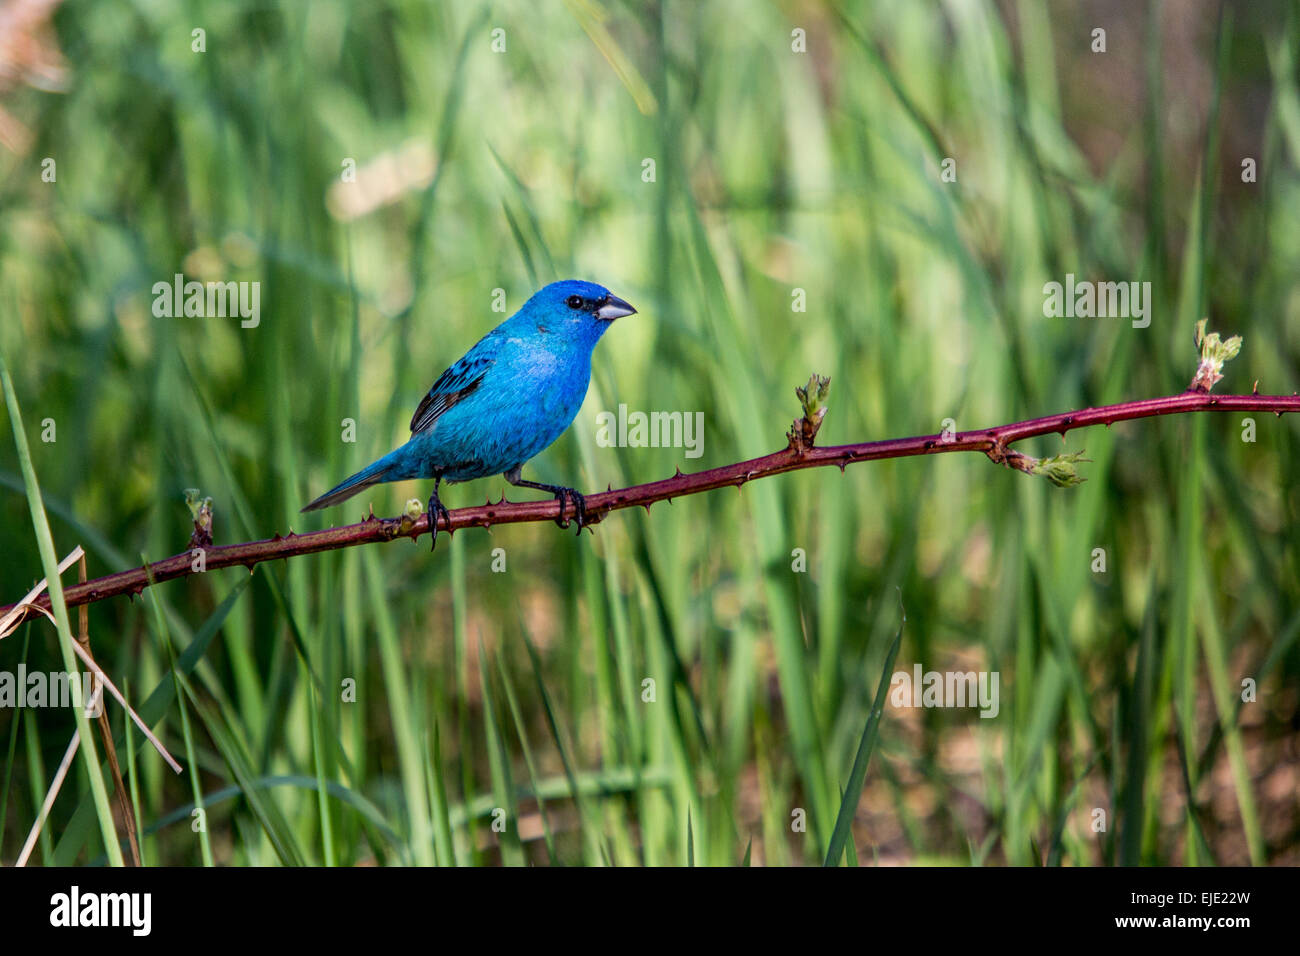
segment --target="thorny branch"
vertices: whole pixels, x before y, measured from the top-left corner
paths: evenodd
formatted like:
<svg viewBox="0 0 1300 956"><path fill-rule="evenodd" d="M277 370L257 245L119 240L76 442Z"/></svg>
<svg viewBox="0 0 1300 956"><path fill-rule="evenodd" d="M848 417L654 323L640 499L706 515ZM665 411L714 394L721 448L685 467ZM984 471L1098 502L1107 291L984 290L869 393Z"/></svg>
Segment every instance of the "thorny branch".
<svg viewBox="0 0 1300 956"><path fill-rule="evenodd" d="M678 473L663 480L586 496L587 522L592 525L612 512L730 486L739 487L752 480L814 467L836 466L842 469L852 463L954 452L980 452L999 464L1066 486L1081 482L1073 466L1084 460L1079 452L1038 459L1011 448L1014 443L1034 437L1138 419L1197 412L1300 412L1300 396L1212 395L1209 390L1221 376L1222 363L1236 354L1241 344L1237 337L1221 343L1217 334L1206 335L1198 325L1201 364L1190 388L1181 394L1072 411L973 431L953 432L818 448L813 443L825 415L830 381L814 375L806 388L796 389L805 410L787 435L788 447L765 456L691 474ZM380 519L371 514L359 523L303 534L277 535L271 539L223 546L210 546L211 507L195 513L194 549L151 564L67 587L64 594L69 607L92 603L123 594L137 595L150 585L209 570L242 565L250 569L262 562L408 537L414 540L429 530L429 515L420 513L417 501L401 517ZM439 531L568 518L565 503L553 501L508 502L503 500L457 509L436 521ZM48 607L48 594L37 599ZM10 611L12 606L0 608L0 616Z"/></svg>

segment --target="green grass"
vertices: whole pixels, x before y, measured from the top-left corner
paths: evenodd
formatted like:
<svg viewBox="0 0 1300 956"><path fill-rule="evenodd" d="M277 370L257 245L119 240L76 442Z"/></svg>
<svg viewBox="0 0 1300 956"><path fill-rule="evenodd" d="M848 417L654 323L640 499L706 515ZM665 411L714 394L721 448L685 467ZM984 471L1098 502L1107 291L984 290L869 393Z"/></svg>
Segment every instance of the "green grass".
<svg viewBox="0 0 1300 956"><path fill-rule="evenodd" d="M541 283L574 274L603 282L639 308L599 344L589 400L569 433L530 465L531 477L594 491L718 465L779 449L811 372L833 378L822 444L964 429L1186 388L1195 370L1194 321L1246 339L1219 390L1287 394L1299 388L1300 22L1284 3L1256 4L1219 23L1206 2L1199 32L1153 40L1158 4L1092 19L1032 2L575 3L208 3L180 12L66 0L53 23L70 69L65 93L16 88L0 101L35 134L27 154L0 153L0 337L31 458L0 446L0 604L16 599L78 543L94 577L184 550L190 531L185 488L214 497L217 544L398 512L425 484L390 485L322 515L299 516L301 504L402 441L409 413L435 376L503 316L491 308L498 288L511 312ZM542 522L378 546L198 575L91 608L95 656L188 769L177 778L108 704L148 864L811 865L832 862L1050 865L1300 863L1300 815L1280 784L1295 772L1300 570L1289 535L1300 517L1300 422L1258 414L1251 444L1238 417L1153 419L1024 443L1033 455L1087 449L1083 486L1061 490L965 454L801 472L612 516L580 539ZM76 724L60 710L0 710L0 862L15 859ZM87 764L70 773L32 862L104 863L111 812ZM891 672L998 670L1001 713L872 706ZM1043 318L1043 284L1077 277L1153 283L1153 322ZM187 278L260 281L262 321L153 317L151 286L183 270ZM345 158L362 169L415 143L433 154L434 169L387 204L353 220L329 211ZM704 453L597 445L595 414L618 408L705 413ZM41 619L0 643L0 671L65 667L56 630ZM506 483L491 479L449 489L450 508L500 497ZM1088 51L1092 27L1108 29L1109 53ZM1240 181L1244 156L1257 160L1258 183ZM792 29L806 29L808 53L791 52ZM206 29L206 53L190 52L194 26ZM42 158L56 159L57 182L41 182ZM51 548L31 531L47 515Z"/></svg>

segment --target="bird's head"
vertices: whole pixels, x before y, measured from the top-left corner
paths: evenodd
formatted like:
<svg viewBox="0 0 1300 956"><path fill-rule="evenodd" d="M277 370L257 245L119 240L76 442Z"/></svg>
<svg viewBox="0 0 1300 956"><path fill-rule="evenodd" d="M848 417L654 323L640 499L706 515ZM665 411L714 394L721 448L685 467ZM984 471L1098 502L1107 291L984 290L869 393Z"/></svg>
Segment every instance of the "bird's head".
<svg viewBox="0 0 1300 956"><path fill-rule="evenodd" d="M539 326L548 331L562 334L577 340L595 342L615 319L636 313L635 308L600 285L582 280L563 280L548 285L536 293L519 313L535 319Z"/></svg>

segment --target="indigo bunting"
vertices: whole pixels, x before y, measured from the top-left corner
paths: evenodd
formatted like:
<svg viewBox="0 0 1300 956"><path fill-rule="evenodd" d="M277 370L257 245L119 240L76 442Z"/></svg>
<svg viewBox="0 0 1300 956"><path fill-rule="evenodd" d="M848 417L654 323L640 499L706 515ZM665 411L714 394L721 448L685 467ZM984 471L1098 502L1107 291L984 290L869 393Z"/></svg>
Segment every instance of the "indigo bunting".
<svg viewBox="0 0 1300 956"><path fill-rule="evenodd" d="M337 504L375 484L408 479L433 478L434 484L427 507L435 546L438 517L450 518L437 493L442 480L454 483L501 473L511 485L551 492L560 503L557 525L568 527L565 512L566 496L572 503L579 534L587 517L584 497L572 488L529 481L520 477L523 464L554 442L568 427L579 410L589 386L592 350L614 319L636 313L633 307L598 284L577 280L564 280L548 285L532 296L519 311L491 331L437 379L412 416L410 440L303 507L303 513Z"/></svg>

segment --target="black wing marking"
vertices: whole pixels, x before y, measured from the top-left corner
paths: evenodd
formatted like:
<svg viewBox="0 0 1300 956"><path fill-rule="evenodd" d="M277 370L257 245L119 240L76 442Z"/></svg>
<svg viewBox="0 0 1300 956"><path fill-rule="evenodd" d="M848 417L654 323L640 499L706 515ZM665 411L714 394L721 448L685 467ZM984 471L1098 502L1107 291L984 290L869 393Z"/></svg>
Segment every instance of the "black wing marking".
<svg viewBox="0 0 1300 956"><path fill-rule="evenodd" d="M448 369L441 375L421 402L411 420L410 429L413 434L431 427L438 417L478 388L487 370L492 366L494 359L490 357L471 358L467 356Z"/></svg>

